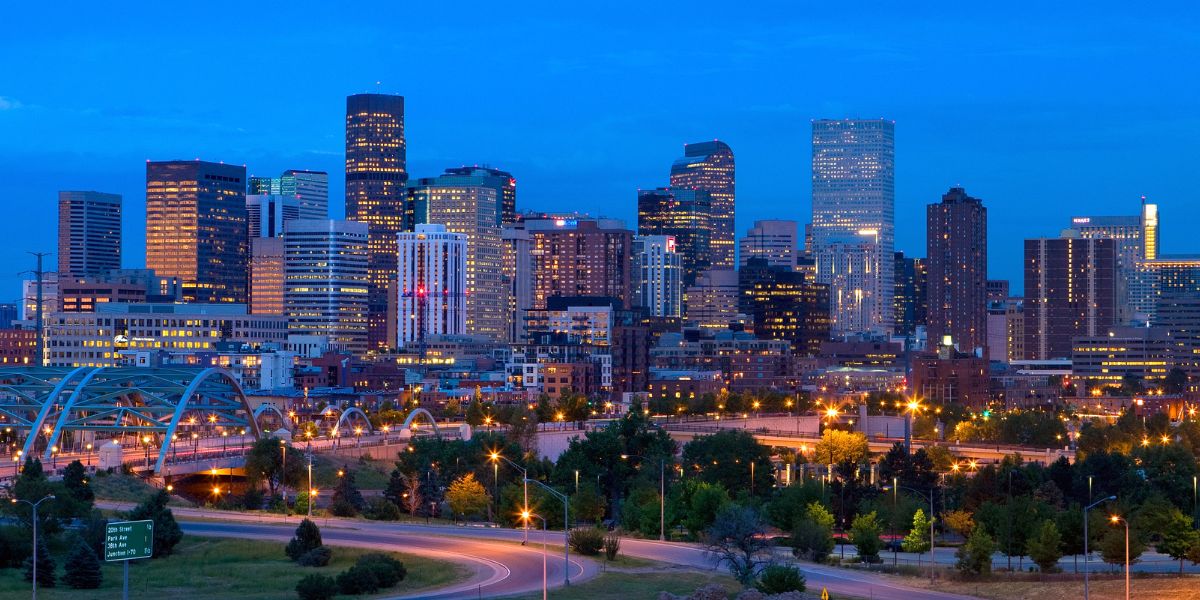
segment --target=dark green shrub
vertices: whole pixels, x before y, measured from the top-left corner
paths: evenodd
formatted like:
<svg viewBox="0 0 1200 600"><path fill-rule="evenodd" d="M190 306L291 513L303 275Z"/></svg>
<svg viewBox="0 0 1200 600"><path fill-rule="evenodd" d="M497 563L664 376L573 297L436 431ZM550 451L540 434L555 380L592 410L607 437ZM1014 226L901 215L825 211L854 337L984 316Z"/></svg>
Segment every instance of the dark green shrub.
<svg viewBox="0 0 1200 600"><path fill-rule="evenodd" d="M362 556L356 561L356 566L368 569L374 573L380 588L392 588L406 577L407 572L402 562L388 555L379 553L370 553Z"/></svg>
<svg viewBox="0 0 1200 600"><path fill-rule="evenodd" d="M96 554L92 548L86 541L80 540L73 549L66 562L63 580L69 587L76 589L96 589L102 584L101 564Z"/></svg>
<svg viewBox="0 0 1200 600"><path fill-rule="evenodd" d="M336 581L339 593L347 595L357 595L377 592L380 588L378 578L371 568L356 564L347 570L338 575Z"/></svg>
<svg viewBox="0 0 1200 600"><path fill-rule="evenodd" d="M297 563L301 566L310 567L323 567L329 564L332 556L331 550L325 546L319 546L310 550L302 555L297 559Z"/></svg>
<svg viewBox="0 0 1200 600"><path fill-rule="evenodd" d="M392 521L399 520L402 514L399 508L391 501L383 497L374 497L368 502L367 507L364 512L364 516L369 519Z"/></svg>
<svg viewBox="0 0 1200 600"><path fill-rule="evenodd" d="M300 580L296 587L296 591L300 600L329 600L335 596L338 590L337 583L330 577L317 574L313 574L307 576Z"/></svg>
<svg viewBox="0 0 1200 600"><path fill-rule="evenodd" d="M16 526L2 526L0 530L0 568L14 568L20 566L31 553L31 540L26 529Z"/></svg>
<svg viewBox="0 0 1200 600"><path fill-rule="evenodd" d="M568 535L568 542L571 548L581 555L588 556L594 556L599 555L604 545L604 532L599 529L592 527L571 529Z"/></svg>
<svg viewBox="0 0 1200 600"><path fill-rule="evenodd" d="M784 565L770 565L763 569L755 586L759 591L765 594L781 594L789 592L801 592L805 590L806 582L804 575L795 567Z"/></svg>
<svg viewBox="0 0 1200 600"><path fill-rule="evenodd" d="M315 523L308 519L303 519L295 531L295 535L289 542L285 548L286 555L294 561L298 561L301 556L323 544L319 529Z"/></svg>

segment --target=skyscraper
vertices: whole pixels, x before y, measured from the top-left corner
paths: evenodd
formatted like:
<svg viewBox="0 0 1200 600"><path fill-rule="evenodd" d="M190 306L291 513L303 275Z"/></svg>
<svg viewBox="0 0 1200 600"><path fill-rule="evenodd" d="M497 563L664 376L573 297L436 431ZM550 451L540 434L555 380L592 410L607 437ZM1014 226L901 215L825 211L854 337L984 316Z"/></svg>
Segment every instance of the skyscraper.
<svg viewBox="0 0 1200 600"><path fill-rule="evenodd" d="M249 264L249 313L256 314L283 315L285 308L285 246L283 238L286 224L300 218L299 200L295 197L275 194L251 194L246 197L251 258Z"/></svg>
<svg viewBox="0 0 1200 600"><path fill-rule="evenodd" d="M503 273L503 247L501 236L499 197L496 188L482 185L464 185L460 182L464 177L453 175L419 179L408 187L408 203L413 209L415 223L443 224L448 232L467 235L466 285L467 333L486 337L497 342L506 337L506 302Z"/></svg>
<svg viewBox="0 0 1200 600"><path fill-rule="evenodd" d="M711 197L709 192L700 189L659 188L652 190L638 190L638 234L644 236L673 236L677 251L681 256L684 286L693 285L698 274L713 267L711 236L713 229Z"/></svg>
<svg viewBox="0 0 1200 600"><path fill-rule="evenodd" d="M295 198L298 204L299 218L306 219L328 219L328 174L323 171L288 170L278 177L250 177L249 195L278 195Z"/></svg>
<svg viewBox="0 0 1200 600"><path fill-rule="evenodd" d="M512 344L525 341L525 314L533 305L534 265L529 232L523 228L511 224L505 226L501 233L504 256L502 267L506 304L505 320L507 336L504 340Z"/></svg>
<svg viewBox="0 0 1200 600"><path fill-rule="evenodd" d="M894 287L895 291L894 308L894 320L895 334L910 337L915 335L919 326L926 326L927 305L925 260L920 258L906 257L903 252L894 252Z"/></svg>
<svg viewBox="0 0 1200 600"><path fill-rule="evenodd" d="M1158 255L1158 212L1156 204L1148 204L1143 196L1140 215L1122 216L1076 216L1071 219L1071 228L1079 233L1080 237L1087 239L1096 238L1113 239L1116 247L1118 267L1118 320L1124 323L1135 319L1147 320L1153 313L1156 294L1139 294L1139 266L1142 262L1154 260Z"/></svg>
<svg viewBox="0 0 1200 600"><path fill-rule="evenodd" d="M528 218L520 225L529 232L534 265L533 309L546 309L548 299L558 296L570 297L591 296L618 298L624 308L632 302L631 279L631 250L633 233L620 220L548 215L543 218Z"/></svg>
<svg viewBox="0 0 1200 600"><path fill-rule="evenodd" d="M289 221L301 218L299 204L296 198L280 195L266 195L252 194L246 196L246 203L248 230L249 238L266 238L281 237L284 232L284 224Z"/></svg>
<svg viewBox="0 0 1200 600"><path fill-rule="evenodd" d="M693 286L687 288L685 302L686 322L706 330L725 330L738 318L740 297L738 272L733 270L709 270L700 274Z"/></svg>
<svg viewBox="0 0 1200 600"><path fill-rule="evenodd" d="M644 308L647 315L654 317L671 317L678 318L682 316L682 271L680 255L676 252L675 239L670 236L639 236L633 238L632 254L634 262L634 306Z"/></svg>
<svg viewBox="0 0 1200 600"><path fill-rule="evenodd" d="M445 226L438 224L417 224L414 232L398 234L399 267L398 284L397 346L403 348L418 346L430 337L438 335L460 335L466 333L467 319L467 287L466 272L468 248L468 235L448 232Z"/></svg>
<svg viewBox="0 0 1200 600"><path fill-rule="evenodd" d="M798 252L798 222L789 220L761 220L756 222L739 241L739 266L744 266L750 258L764 258L770 266L792 270L796 268Z"/></svg>
<svg viewBox="0 0 1200 600"><path fill-rule="evenodd" d="M685 144L684 155L673 163L670 175L671 188L689 189L707 192L711 205L711 267L728 269L734 267L735 233L735 164L733 152L726 143L715 141Z"/></svg>
<svg viewBox="0 0 1200 600"><path fill-rule="evenodd" d="M404 126L404 100L402 96L375 94L360 94L346 97L346 157L345 194L347 219L369 224L370 292L368 314L368 341L372 348L389 346L389 321L394 322L394 315L389 315L389 295L393 294L397 275L397 234L412 228L406 220L407 209L404 203L404 187L407 180L406 149Z"/></svg>
<svg viewBox="0 0 1200 600"><path fill-rule="evenodd" d="M817 270L817 282L830 284L831 308L834 333L891 332L893 315L894 179L894 121L880 119L866 120L846 119L842 120L815 120L812 124L812 248Z"/></svg>
<svg viewBox="0 0 1200 600"><path fill-rule="evenodd" d="M58 253L58 274L64 280L90 276L103 271L121 268L121 223L122 199L120 195L89 191L59 191Z"/></svg>
<svg viewBox="0 0 1200 600"><path fill-rule="evenodd" d="M177 277L182 281L184 301L198 303L247 302L248 227L245 200L245 166L197 161L147 162L146 266L162 277Z"/></svg>
<svg viewBox="0 0 1200 600"><path fill-rule="evenodd" d="M1038 360L1070 357L1072 352L1072 337L1099 336L1115 323L1117 263L1114 240L1104 238L1085 239L1068 237L1051 239L1047 238L1024 240L1025 259L1023 316L1024 320L1024 358Z"/></svg>
<svg viewBox="0 0 1200 600"><path fill-rule="evenodd" d="M968 196L963 188L954 187L942 196L941 203L927 205L928 315L928 338L932 344L942 344L945 336L949 336L962 353L986 353L987 343L987 211L981 200Z"/></svg>
<svg viewBox="0 0 1200 600"><path fill-rule="evenodd" d="M830 330L829 303L829 286L807 281L804 275L781 268L769 266L763 258L752 258L741 272L740 286L743 306L753 320L756 338L781 339L791 341L795 353L812 356L819 352L821 344L829 340Z"/></svg>
<svg viewBox="0 0 1200 600"><path fill-rule="evenodd" d="M513 223L517 220L516 211L516 181L512 174L505 171L489 167L468 166L453 168L447 168L442 176L436 178L444 185L456 185L482 187L489 187L495 189L498 200L498 225L505 225Z"/></svg>
<svg viewBox="0 0 1200 600"><path fill-rule="evenodd" d="M289 335L325 337L329 346L356 355L363 355L367 351L368 241L368 225L356 222L329 220L295 220L288 223L284 237L285 289L284 293Z"/></svg>

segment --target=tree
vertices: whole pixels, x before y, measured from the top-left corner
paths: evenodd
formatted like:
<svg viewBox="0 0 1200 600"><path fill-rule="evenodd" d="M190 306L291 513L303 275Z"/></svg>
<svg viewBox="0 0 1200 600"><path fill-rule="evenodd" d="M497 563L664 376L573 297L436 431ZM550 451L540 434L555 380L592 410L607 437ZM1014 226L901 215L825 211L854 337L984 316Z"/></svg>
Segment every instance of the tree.
<svg viewBox="0 0 1200 600"><path fill-rule="evenodd" d="M718 485L702 482L696 482L692 488L686 510L682 511L684 525L692 536L698 538L714 522L723 507L729 503L730 499L724 488Z"/></svg>
<svg viewBox="0 0 1200 600"><path fill-rule="evenodd" d="M265 481L268 485L271 495L275 495L277 488L281 483L295 488L301 482L304 470L300 455L278 438L266 437L256 441L246 454L244 471L249 485L253 487ZM285 446L292 453L293 460L287 461L285 472L283 455Z"/></svg>
<svg viewBox="0 0 1200 600"><path fill-rule="evenodd" d="M812 456L814 461L823 464L840 464L845 462L858 463L868 455L869 450L866 436L861 433L853 432L848 432L832 429L826 429L821 439L816 445Z"/></svg>
<svg viewBox="0 0 1200 600"><path fill-rule="evenodd" d="M85 542L81 540L72 550L65 564L64 582L70 587L76 589L96 589L102 584L101 564L94 550Z"/></svg>
<svg viewBox="0 0 1200 600"><path fill-rule="evenodd" d="M165 490L159 490L125 515L128 520L153 520L153 557L157 558L170 555L177 544L182 540L183 534L171 511L167 506L170 497Z"/></svg>
<svg viewBox="0 0 1200 600"><path fill-rule="evenodd" d="M55 586L56 580L55 573L56 563L51 557L47 548L45 539L39 538L37 545L36 559L37 561L37 578L39 586L50 588ZM33 582L33 566L34 556L28 556L23 563L23 574L25 581Z"/></svg>
<svg viewBox="0 0 1200 600"><path fill-rule="evenodd" d="M728 490L746 490L759 497L765 497L773 491L773 468L770 449L758 442L751 433L741 430L726 430L715 434L695 438L683 447L682 464L693 466L697 478L702 481L720 485Z"/></svg>
<svg viewBox="0 0 1200 600"><path fill-rule="evenodd" d="M1124 565L1126 560L1126 528L1118 524L1117 527L1111 529L1101 537L1099 545L1102 559L1111 565ZM1130 531L1128 539L1129 564L1137 563L1140 556L1145 550L1145 546L1135 531Z"/></svg>
<svg viewBox="0 0 1200 600"><path fill-rule="evenodd" d="M965 510L954 510L943 513L943 521L946 527L965 538L968 537L975 527L975 523L971 513Z"/></svg>
<svg viewBox="0 0 1200 600"><path fill-rule="evenodd" d="M467 473L451 483L446 493L446 498L453 513L467 517L476 517L486 512L491 502L491 498L482 485L476 479L474 473Z"/></svg>
<svg viewBox="0 0 1200 600"><path fill-rule="evenodd" d="M409 474L404 476L404 491L401 506L408 511L411 516L415 516L417 512L423 505L422 497L420 493L420 478L415 474Z"/></svg>
<svg viewBox="0 0 1200 600"><path fill-rule="evenodd" d="M1179 575L1183 577L1184 569L1183 562L1192 548L1200 546L1200 533L1192 528L1192 518L1184 515L1176 509L1172 509L1169 517L1161 530L1161 540L1157 545L1157 550L1179 561L1180 566Z"/></svg>
<svg viewBox="0 0 1200 600"><path fill-rule="evenodd" d="M348 517L355 516L365 508L365 502L356 485L354 471L346 469L341 475L334 490L330 507L331 512L337 516Z"/></svg>
<svg viewBox="0 0 1200 600"><path fill-rule="evenodd" d="M913 523L912 528L902 541L903 551L920 554L930 550L931 544L930 534L931 530L931 522L926 516L923 509L917 509L913 517Z"/></svg>
<svg viewBox="0 0 1200 600"><path fill-rule="evenodd" d="M391 471L388 483L383 492L383 496L397 506L404 506L404 495L406 491L406 474L397 467Z"/></svg>
<svg viewBox="0 0 1200 600"><path fill-rule="evenodd" d="M78 460L74 460L63 469L63 476L62 483L71 496L80 502L85 503L90 506L94 501L94 493L89 484L86 474L86 467Z"/></svg>
<svg viewBox="0 0 1200 600"><path fill-rule="evenodd" d="M473 401L468 404L465 417L465 421L473 427L478 427L483 423L486 416L482 403L483 402Z"/></svg>
<svg viewBox="0 0 1200 600"><path fill-rule="evenodd" d="M595 485L589 482L580 486L578 491L570 497L571 509L575 519L582 521L599 523L603 519L606 509L604 498L599 493Z"/></svg>
<svg viewBox="0 0 1200 600"><path fill-rule="evenodd" d="M966 543L956 551L956 568L964 574L987 575L991 573L992 556L996 549L996 544L992 537L981 527L976 527L969 536Z"/></svg>
<svg viewBox="0 0 1200 600"><path fill-rule="evenodd" d="M770 542L764 535L765 525L760 514L752 508L730 503L717 516L712 526L707 530L704 538L707 552L717 563L728 567L732 576L745 586L751 585L761 566L770 562Z"/></svg>
<svg viewBox="0 0 1200 600"><path fill-rule="evenodd" d="M323 541L320 532L319 527L313 522L307 518L302 520L298 527L296 528L294 536L285 547L285 553L291 560L296 561L302 556L308 552L323 545Z"/></svg>
<svg viewBox="0 0 1200 600"><path fill-rule="evenodd" d="M832 535L832 528L834 521L834 516L819 502L814 501L810 503L804 512L802 517L796 521L796 525L792 533L793 545L797 555L815 562L823 562L836 545Z"/></svg>
<svg viewBox="0 0 1200 600"><path fill-rule="evenodd" d="M1034 534L1026 543L1026 550L1031 559L1037 564L1042 573L1056 572L1058 562L1062 555L1062 538L1054 521L1046 519L1038 526Z"/></svg>
<svg viewBox="0 0 1200 600"><path fill-rule="evenodd" d="M788 485L777 490L776 495L767 505L765 511L770 523L781 530L788 531L794 530L799 521L803 518L809 504L822 498L822 484L812 480L801 481Z"/></svg>
<svg viewBox="0 0 1200 600"><path fill-rule="evenodd" d="M1169 371L1163 382L1163 392L1170 394L1179 394L1185 392L1188 384L1188 377L1185 371L1177 367Z"/></svg>
<svg viewBox="0 0 1200 600"><path fill-rule="evenodd" d="M881 535L882 529L876 514L873 510L869 513L856 515L851 526L850 539L857 549L859 559L863 562L879 562L879 552L882 547Z"/></svg>

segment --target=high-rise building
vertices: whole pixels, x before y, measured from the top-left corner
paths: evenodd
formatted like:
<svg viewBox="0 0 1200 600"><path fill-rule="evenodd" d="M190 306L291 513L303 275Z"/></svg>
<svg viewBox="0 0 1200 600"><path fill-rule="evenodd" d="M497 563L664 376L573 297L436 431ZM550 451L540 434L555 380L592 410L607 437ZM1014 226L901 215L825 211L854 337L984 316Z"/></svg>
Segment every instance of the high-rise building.
<svg viewBox="0 0 1200 600"><path fill-rule="evenodd" d="M546 215L523 220L522 227L529 232L534 266L533 309L546 309L548 299L557 296L571 297L590 296L619 298L623 307L628 307L632 300L631 277L631 252L633 232L627 229L622 221L612 219Z"/></svg>
<svg viewBox="0 0 1200 600"><path fill-rule="evenodd" d="M330 347L361 356L367 352L368 245L368 225L358 222L329 220L295 220L288 223L284 237L285 309L288 319L288 334L298 336L320 336L326 339Z"/></svg>
<svg viewBox="0 0 1200 600"><path fill-rule="evenodd" d="M395 317L389 310L389 298L394 295L397 275L397 234L411 229L412 224L407 221L404 188L407 181L406 150L404 127L404 100L403 96L376 94L357 94L346 98L346 155L345 186L346 219L369 224L370 295L368 313L368 340L371 348L385 347L391 343L389 333Z"/></svg>
<svg viewBox="0 0 1200 600"><path fill-rule="evenodd" d="M1143 196L1140 215L1126 216L1077 216L1072 218L1071 227L1081 237L1087 239L1100 238L1113 240L1116 248L1118 267L1118 320L1125 323L1135 319L1146 321L1153 312L1154 296L1141 296L1137 294L1140 262L1156 260L1158 253L1158 212L1156 204L1148 204Z"/></svg>
<svg viewBox="0 0 1200 600"><path fill-rule="evenodd" d="M1154 259L1142 260L1137 263L1131 288L1132 305L1135 309L1138 320L1144 320L1152 323L1157 322L1157 308L1162 297L1173 295L1200 294L1200 255L1159 255Z"/></svg>
<svg viewBox="0 0 1200 600"><path fill-rule="evenodd" d="M907 337L916 335L918 327L926 325L927 305L925 259L905 256L903 252L894 252L894 312L895 334Z"/></svg>
<svg viewBox="0 0 1200 600"><path fill-rule="evenodd" d="M645 309L647 315L654 317L671 317L678 318L682 316L682 271L680 255L676 252L675 239L670 236L640 236L634 236L632 249L634 285L634 306Z"/></svg>
<svg viewBox="0 0 1200 600"><path fill-rule="evenodd" d="M301 218L299 204L296 198L280 195L266 195L252 194L246 196L246 205L248 224L248 233L250 238L267 238L282 237L284 232L284 224L289 221Z"/></svg>
<svg viewBox="0 0 1200 600"><path fill-rule="evenodd" d="M1164 329L1170 338L1175 365L1194 378L1200 376L1200 291L1190 293L1169 293L1158 299L1154 327Z"/></svg>
<svg viewBox="0 0 1200 600"><path fill-rule="evenodd" d="M706 330L729 330L730 324L738 321L740 296L738 272L734 270L708 270L698 276L695 284L687 288L685 296L686 322Z"/></svg>
<svg viewBox="0 0 1200 600"><path fill-rule="evenodd" d="M988 279L986 285L987 289L986 293L988 302L1002 302L1010 299L1010 282L1007 280L998 280Z"/></svg>
<svg viewBox="0 0 1200 600"><path fill-rule="evenodd" d="M792 270L796 269L798 253L798 225L797 221L781 220L761 220L756 222L739 241L739 267L744 266L750 258L764 258L770 266Z"/></svg>
<svg viewBox="0 0 1200 600"><path fill-rule="evenodd" d="M300 219L329 219L328 200L328 174L322 171L286 170L278 177L250 177L248 195L278 195L296 199Z"/></svg>
<svg viewBox="0 0 1200 600"><path fill-rule="evenodd" d="M927 205L928 317L928 339L942 345L948 335L960 352L986 357L987 341L987 211L981 200L971 197L960 187L954 187L942 196L941 203Z"/></svg>
<svg viewBox="0 0 1200 600"><path fill-rule="evenodd" d="M501 236L499 197L495 188L457 183L463 177L453 175L418 179L407 188L408 202L414 212L414 223L442 224L448 232L464 234L467 238L466 285L467 333L499 341L506 337L506 299L503 274L503 247Z"/></svg>
<svg viewBox="0 0 1200 600"><path fill-rule="evenodd" d="M247 216L245 201L246 167L197 161L147 162L146 268L152 269L161 277L176 277L182 280L184 301L202 303L246 303L249 247Z"/></svg>
<svg viewBox="0 0 1200 600"><path fill-rule="evenodd" d="M759 338L789 340L796 354L812 356L818 354L822 343L829 341L830 329L829 308L830 304L829 289L827 285L809 282L804 275L781 268L769 266L763 258L753 258L740 272L740 285L743 305L753 320L755 336Z"/></svg>
<svg viewBox="0 0 1200 600"><path fill-rule="evenodd" d="M1071 357L1073 337L1098 336L1114 324L1116 317L1116 297L1117 261L1114 241L1108 238L1066 238L1025 239L1024 247L1025 263L1024 282L1025 298L1023 308L1025 341L1024 345L1025 359L1040 360Z"/></svg>
<svg viewBox="0 0 1200 600"><path fill-rule="evenodd" d="M58 251L58 273L64 280L90 276L101 271L121 268L121 244L122 230L121 223L122 199L120 195L89 191L59 191Z"/></svg>
<svg viewBox="0 0 1200 600"><path fill-rule="evenodd" d="M893 327L894 165L894 121L880 119L866 120L846 119L842 120L815 120L812 125L812 253L816 261L818 282L830 285L831 308L834 333L891 332Z"/></svg>
<svg viewBox="0 0 1200 600"><path fill-rule="evenodd" d="M681 256L684 285L692 285L700 272L713 267L713 256L711 248L712 218L711 196L707 191L695 189L657 188L653 190L638 190L638 234L644 236L657 236L662 235L674 237L677 250Z"/></svg>
<svg viewBox="0 0 1200 600"><path fill-rule="evenodd" d="M533 272L534 266L530 236L528 230L510 224L503 228L501 234L504 254L502 268L506 305L505 318L507 335L505 341L512 343L519 343L525 340L525 314L533 305Z"/></svg>
<svg viewBox="0 0 1200 600"><path fill-rule="evenodd" d="M469 166L455 168L446 168L444 174L437 178L440 184L477 187L488 187L495 189L498 200L498 225L507 225L517 221L516 204L516 181L512 174L505 171L489 167Z"/></svg>
<svg viewBox="0 0 1200 600"><path fill-rule="evenodd" d="M733 152L726 143L715 141L685 144L684 155L673 163L670 175L670 187L678 189L688 189L706 192L711 203L710 266L719 269L728 269L734 267L735 234L735 164Z"/></svg>
<svg viewBox="0 0 1200 600"><path fill-rule="evenodd" d="M468 238L466 234L449 232L443 224L417 224L414 232L398 234L399 262L397 336L396 346L402 348L419 346L432 336L465 334L467 325L467 271Z"/></svg>

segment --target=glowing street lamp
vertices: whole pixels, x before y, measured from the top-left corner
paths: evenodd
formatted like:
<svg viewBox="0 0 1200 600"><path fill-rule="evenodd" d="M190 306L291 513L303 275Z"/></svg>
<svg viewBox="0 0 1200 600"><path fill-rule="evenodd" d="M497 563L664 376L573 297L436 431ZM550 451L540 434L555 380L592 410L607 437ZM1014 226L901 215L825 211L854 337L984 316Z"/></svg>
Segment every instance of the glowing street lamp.
<svg viewBox="0 0 1200 600"><path fill-rule="evenodd" d="M1121 522L1125 528L1125 599L1129 600L1130 596L1130 563L1129 540L1129 524L1125 519L1117 515L1110 516L1110 522L1114 525Z"/></svg>

